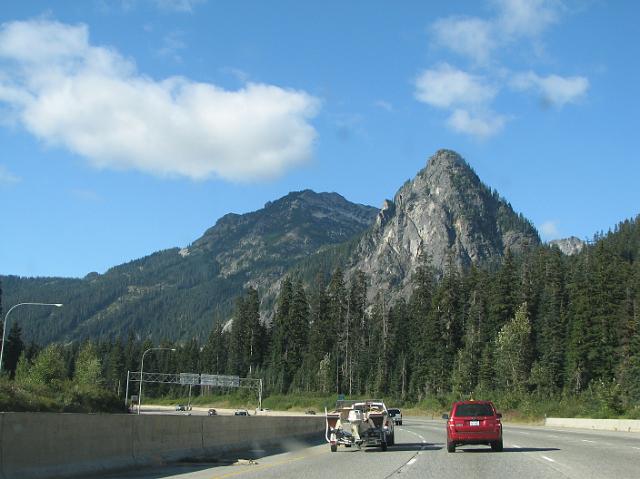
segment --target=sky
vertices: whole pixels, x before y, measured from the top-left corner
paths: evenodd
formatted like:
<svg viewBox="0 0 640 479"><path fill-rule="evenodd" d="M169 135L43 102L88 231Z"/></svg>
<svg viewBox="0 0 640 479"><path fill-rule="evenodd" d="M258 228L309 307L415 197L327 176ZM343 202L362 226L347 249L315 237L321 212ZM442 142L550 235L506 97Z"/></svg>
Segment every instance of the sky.
<svg viewBox="0 0 640 479"><path fill-rule="evenodd" d="M435 151L444 147L459 152L487 185L494 188L537 227L544 241L571 236L589 239L640 213L640 117L640 43L636 29L640 19L640 3L600 0L346 1L141 0L21 1L5 0L0 11L0 275L82 277L167 248L188 246L225 214L251 212L292 191L307 189L340 193L349 201L379 207L420 170Z"/></svg>

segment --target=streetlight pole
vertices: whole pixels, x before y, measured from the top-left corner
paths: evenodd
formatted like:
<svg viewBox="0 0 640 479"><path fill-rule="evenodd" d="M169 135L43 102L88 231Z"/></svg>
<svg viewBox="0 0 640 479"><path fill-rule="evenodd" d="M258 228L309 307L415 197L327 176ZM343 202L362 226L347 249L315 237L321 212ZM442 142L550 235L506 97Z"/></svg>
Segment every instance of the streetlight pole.
<svg viewBox="0 0 640 479"><path fill-rule="evenodd" d="M138 409L137 414L140 415L141 408L142 394L143 372L144 362L144 358L146 354L150 351L155 350L167 350L175 352L177 350L174 348L168 348L157 347L153 348L150 348L144 351L141 360L140 375L139 393L138 398Z"/></svg>
<svg viewBox="0 0 640 479"><path fill-rule="evenodd" d="M7 312L5 316L3 324L2 343L0 349L0 371L2 371L2 363L4 347L5 337L6 332L7 328L7 321L10 313L16 308L20 306L30 305L35 306L46 306L61 307L64 305L60 303L50 303L28 302L22 302L24 303L19 303L11 307Z"/></svg>

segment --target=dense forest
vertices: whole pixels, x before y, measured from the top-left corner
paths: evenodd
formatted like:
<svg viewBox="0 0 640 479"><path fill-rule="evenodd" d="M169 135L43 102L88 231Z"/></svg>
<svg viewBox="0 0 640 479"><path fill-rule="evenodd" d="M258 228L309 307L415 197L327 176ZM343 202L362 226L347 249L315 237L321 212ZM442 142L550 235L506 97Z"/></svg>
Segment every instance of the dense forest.
<svg viewBox="0 0 640 479"><path fill-rule="evenodd" d="M318 276L310 285L293 276L282 281L271 325L260 322L260 295L251 288L236 300L232 324L214 324L206 342L161 343L156 346L177 347L176 353L159 352L146 358L144 371L212 373L264 378L266 394L309 393L384 396L408 403L442 402L459 397L500 397L502 408L526 408L535 403L549 406L563 404L575 414L640 417L640 217L620 223L612 232L599 235L576 256L564 256L557 247L536 246L515 257L507 253L499 267L459 271L452 263L440 274L432 268L428 254L423 255L414 277L411 297L390 303L385 291L379 291L373 304L367 304L367 278L361 273L347 279L338 266L330 277ZM118 341L103 341L64 345L52 344L43 349L23 342L18 322L8 331L4 365L14 382L38 382L53 375L61 380L84 377L123 397L127 370L138 372L141 352L154 344L137 340L131 335ZM178 393L170 385L150 387L150 394Z"/></svg>

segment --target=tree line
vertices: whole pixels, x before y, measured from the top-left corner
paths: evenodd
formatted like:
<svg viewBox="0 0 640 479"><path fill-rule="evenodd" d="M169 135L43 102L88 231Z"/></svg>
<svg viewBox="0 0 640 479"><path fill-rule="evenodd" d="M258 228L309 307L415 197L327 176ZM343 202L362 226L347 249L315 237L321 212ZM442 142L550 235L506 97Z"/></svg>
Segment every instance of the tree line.
<svg viewBox="0 0 640 479"><path fill-rule="evenodd" d="M519 255L506 254L498 268L458 270L451 256L443 272L433 270L427 253L422 254L412 280L411 295L392 301L387 291L368 292L367 277L359 271L347 277L338 266L328 278L319 275L310 285L294 275L282 279L270 325L260 321L261 294L251 287L236 299L232 322L215 324L204 344L194 340L182 343L141 341L130 335L125 339L46 347L21 344L19 325L15 324L7 337L5 366L17 382L42 375L41 357L45 354L56 364L58 378L85 377L122 396L127 370L138 371L142 351L153 346L175 347L178 351L150 354L145 361L145 371L210 373L264 378L266 394L324 393L391 397L412 403L437 398L493 396L512 398L515 407L528 399L557 398L567 401L580 397L597 398L601 414L621 414L640 409L640 217L623 222L606 235L599 235L576 256L564 256L557 247L535 246ZM149 388L150 395L176 392L177 386L158 385Z"/></svg>

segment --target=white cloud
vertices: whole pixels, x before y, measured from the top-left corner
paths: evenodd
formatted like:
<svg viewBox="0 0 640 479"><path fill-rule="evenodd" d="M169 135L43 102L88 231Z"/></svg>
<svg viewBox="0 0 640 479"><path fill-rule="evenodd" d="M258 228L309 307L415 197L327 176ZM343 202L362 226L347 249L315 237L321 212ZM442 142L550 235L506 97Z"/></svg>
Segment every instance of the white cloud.
<svg viewBox="0 0 640 479"><path fill-rule="evenodd" d="M484 104L492 100L498 92L495 88L487 84L485 79L454 68L444 62L433 69L429 69L422 72L415 81L415 96L420 101L439 108L447 108L459 105L473 105Z"/></svg>
<svg viewBox="0 0 640 479"><path fill-rule="evenodd" d="M492 136L502 131L506 122L506 117L489 111L478 114L473 114L466 110L462 109L456 109L451 114L447 121L449 127L458 132L467 134L482 139Z"/></svg>
<svg viewBox="0 0 640 479"><path fill-rule="evenodd" d="M498 11L497 26L497 30L505 33L510 36L519 37L523 36L532 37L538 36L549 26L558 21L561 7L559 0L492 0Z"/></svg>
<svg viewBox="0 0 640 479"><path fill-rule="evenodd" d="M505 117L491 111L489 106L499 90L482 77L454 68L447 64L441 64L435 68L423 71L415 81L416 90L415 95L418 100L433 107L450 110L447 126L457 132L466 134L483 139L494 135L502 130L506 121Z"/></svg>
<svg viewBox="0 0 640 479"><path fill-rule="evenodd" d="M0 185L5 184L11 184L16 183L20 181L20 178L19 178L11 173L4 165L0 165Z"/></svg>
<svg viewBox="0 0 640 479"><path fill-rule="evenodd" d="M515 75L512 82L513 87L519 90L536 90L541 95L544 102L556 106L561 107L568 103L574 103L584 97L589 87L589 82L587 78L579 76L569 77L562 77L554 74L543 77L531 72Z"/></svg>
<svg viewBox="0 0 640 479"><path fill-rule="evenodd" d="M436 43L464 56L471 58L476 63L482 64L487 62L496 46L496 40L494 37L493 26L491 22L477 18L448 17L443 19L438 20L432 25L431 30L435 38Z"/></svg>
<svg viewBox="0 0 640 479"><path fill-rule="evenodd" d="M556 221L546 221L541 225L540 229L543 236L548 239L554 239L560 236L557 223Z"/></svg>
<svg viewBox="0 0 640 479"><path fill-rule="evenodd" d="M490 63L494 53L522 38L537 40L544 30L554 23L558 21L561 8L560 0L490 0L495 8L495 15L487 19L472 17L451 16L437 20L431 25L430 30L435 44L446 48L453 52L464 56L481 65ZM539 43L534 46L539 49Z"/></svg>
<svg viewBox="0 0 640 479"><path fill-rule="evenodd" d="M50 144L62 146L86 158L96 167L138 170L162 176L184 176L195 179L218 177L233 180L249 180L273 177L310 159L316 132L308 121L316 115L320 101L303 91L296 91L265 84L249 83L239 90L229 91L208 83L198 83L179 76L157 81L137 72L134 64L112 49L89 45L87 26L44 21L4 23L0 28L0 61L10 68L0 82L0 101L16 112L17 118L28 131Z"/></svg>
<svg viewBox="0 0 640 479"><path fill-rule="evenodd" d="M443 47L470 60L473 74L444 63L420 73L415 83L415 98L434 107L450 110L446 125L455 131L483 138L494 135L502 130L511 115L493 112L492 104L495 98L505 86L510 85L513 92L532 90L539 93L546 104L561 107L569 103L575 103L586 95L589 85L588 79L582 76L564 77L554 74L544 77L532 72L513 75L510 68L500 63L504 51L530 43L534 51L540 51L543 45L542 34L559 20L564 8L560 0L488 0L493 7L493 13L487 18L453 16L439 19L432 23L430 29L432 45Z"/></svg>

